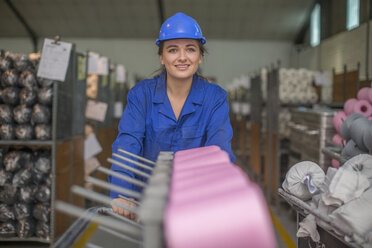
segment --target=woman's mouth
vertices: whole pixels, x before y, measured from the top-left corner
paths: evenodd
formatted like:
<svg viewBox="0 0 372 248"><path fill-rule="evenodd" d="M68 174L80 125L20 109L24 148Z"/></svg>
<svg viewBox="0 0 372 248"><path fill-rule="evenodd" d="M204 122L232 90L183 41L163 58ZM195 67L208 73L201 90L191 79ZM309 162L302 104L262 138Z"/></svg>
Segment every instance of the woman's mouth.
<svg viewBox="0 0 372 248"><path fill-rule="evenodd" d="M189 66L190 65L184 64L180 65L176 65L176 68L179 70L184 71L182 70L187 70Z"/></svg>

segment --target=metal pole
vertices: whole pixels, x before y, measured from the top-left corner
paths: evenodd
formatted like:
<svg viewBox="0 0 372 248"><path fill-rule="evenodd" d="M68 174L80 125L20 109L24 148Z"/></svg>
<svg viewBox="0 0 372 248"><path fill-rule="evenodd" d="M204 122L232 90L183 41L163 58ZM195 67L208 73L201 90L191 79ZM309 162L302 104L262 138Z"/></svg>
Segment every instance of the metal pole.
<svg viewBox="0 0 372 248"><path fill-rule="evenodd" d="M110 158L108 158L107 161L113 164L118 165L118 166L134 173L138 175L146 178L150 178L150 175L147 173L141 171L128 165L122 163L118 161L114 160Z"/></svg>
<svg viewBox="0 0 372 248"><path fill-rule="evenodd" d="M98 166L96 170L102 173L113 176L133 184L137 186L142 187L142 188L146 186L146 183L143 182L134 178L125 175L114 171L101 166Z"/></svg>
<svg viewBox="0 0 372 248"><path fill-rule="evenodd" d="M112 153L113 156L121 159L125 161L135 165L141 168L152 171L153 169L153 168L146 165L142 163L140 163L136 161L125 157L115 153Z"/></svg>
<svg viewBox="0 0 372 248"><path fill-rule="evenodd" d="M153 165L157 164L155 162L145 158L132 153L122 149L118 149L118 151L131 156L140 160L148 163ZM150 169L152 169L152 167L147 167Z"/></svg>

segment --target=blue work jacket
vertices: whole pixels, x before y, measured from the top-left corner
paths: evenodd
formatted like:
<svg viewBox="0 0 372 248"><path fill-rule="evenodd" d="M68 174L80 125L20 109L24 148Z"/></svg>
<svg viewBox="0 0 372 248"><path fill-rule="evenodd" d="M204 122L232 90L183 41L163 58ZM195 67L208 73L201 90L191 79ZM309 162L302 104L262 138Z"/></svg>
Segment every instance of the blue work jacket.
<svg viewBox="0 0 372 248"><path fill-rule="evenodd" d="M208 82L195 74L193 77L192 87L177 121L166 92L166 79L165 72L160 75L153 78L144 80L136 84L130 91L127 98L127 104L119 124L119 134L112 146L113 153L120 148L154 161L156 161L159 151L169 151L176 152L180 150L212 145L216 145L220 147L228 153L232 162L236 161L231 149L231 141L233 133L229 117L229 108L226 91L219 86ZM109 176L109 182L116 185L137 191L142 191L139 187L112 176ZM114 164L113 163L111 170L145 181L141 177ZM119 194L111 190L111 197L116 198Z"/></svg>

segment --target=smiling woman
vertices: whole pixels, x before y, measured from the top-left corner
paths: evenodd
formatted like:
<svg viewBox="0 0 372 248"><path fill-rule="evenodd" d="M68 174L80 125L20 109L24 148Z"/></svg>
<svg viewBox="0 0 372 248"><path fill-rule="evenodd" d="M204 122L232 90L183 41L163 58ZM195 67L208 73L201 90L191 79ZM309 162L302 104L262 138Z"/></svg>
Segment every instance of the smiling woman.
<svg viewBox="0 0 372 248"><path fill-rule="evenodd" d="M114 153L120 148L154 161L160 151L170 151L174 152L192 148L215 145L228 152L231 162L236 161L231 149L232 130L229 118L229 109L226 91L217 85L210 83L196 73L199 66L202 62L205 50L204 45L206 41L198 24L194 19L182 13L178 13L165 21L161 28L156 44L159 48L158 53L160 61L164 67L164 71L154 78L141 81L129 92L127 105L119 124L119 134L112 147ZM109 181L113 184L133 190L141 191L141 188L115 177L109 176ZM111 170L144 181L146 180L113 164ZM132 206L133 202L120 198L117 192L112 191L111 196L114 201L123 203ZM136 217L131 212L112 206L115 212L132 219Z"/></svg>

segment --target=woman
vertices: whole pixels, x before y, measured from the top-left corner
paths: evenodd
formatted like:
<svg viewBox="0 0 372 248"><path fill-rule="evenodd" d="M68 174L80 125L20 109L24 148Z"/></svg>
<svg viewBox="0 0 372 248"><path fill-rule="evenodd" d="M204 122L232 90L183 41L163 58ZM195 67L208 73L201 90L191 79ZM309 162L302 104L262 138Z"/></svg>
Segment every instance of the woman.
<svg viewBox="0 0 372 248"><path fill-rule="evenodd" d="M227 93L220 87L207 81L196 73L199 66L202 62L205 50L203 46L206 41L197 22L192 18L182 13L178 13L165 21L162 26L156 43L159 48L158 54L164 69L160 75L140 82L129 91L127 105L119 125L119 134L113 145L113 152L120 148L155 161L160 151L175 151L210 145L218 145L229 154L231 161L236 161L231 149L232 130L228 113L229 109L227 99ZM141 189L129 183L114 177L109 177L109 181L113 184L133 190L140 191ZM118 197L118 193L111 192L112 199L134 207L134 203ZM113 164L111 170L137 178L139 177ZM134 215L127 211L113 206L114 212L133 219Z"/></svg>

